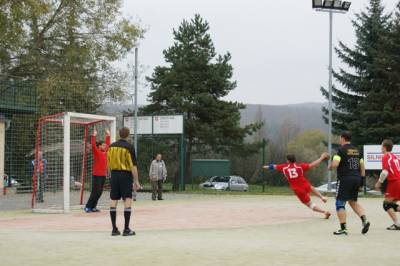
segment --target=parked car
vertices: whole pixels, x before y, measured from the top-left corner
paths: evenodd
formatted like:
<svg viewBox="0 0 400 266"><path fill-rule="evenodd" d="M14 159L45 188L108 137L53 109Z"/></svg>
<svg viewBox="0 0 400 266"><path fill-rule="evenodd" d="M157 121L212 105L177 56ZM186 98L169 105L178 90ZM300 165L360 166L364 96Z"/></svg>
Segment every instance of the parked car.
<svg viewBox="0 0 400 266"><path fill-rule="evenodd" d="M238 176L216 176L212 177L207 181L201 184L200 183L200 188L205 189L223 190L240 191L248 191L249 187L247 183L242 177Z"/></svg>
<svg viewBox="0 0 400 266"><path fill-rule="evenodd" d="M315 188L321 192L325 193L329 192L328 189L328 183L327 183ZM370 189L372 188L367 187L367 193L375 195L379 195L382 194L378 191ZM336 191L336 187L337 183L338 182L335 181L331 182L331 192L335 192Z"/></svg>
<svg viewBox="0 0 400 266"><path fill-rule="evenodd" d="M11 186L18 186L21 184L14 178L16 177L9 177L9 176L5 174L4 177L4 185L5 187L10 186L9 179L11 182Z"/></svg>

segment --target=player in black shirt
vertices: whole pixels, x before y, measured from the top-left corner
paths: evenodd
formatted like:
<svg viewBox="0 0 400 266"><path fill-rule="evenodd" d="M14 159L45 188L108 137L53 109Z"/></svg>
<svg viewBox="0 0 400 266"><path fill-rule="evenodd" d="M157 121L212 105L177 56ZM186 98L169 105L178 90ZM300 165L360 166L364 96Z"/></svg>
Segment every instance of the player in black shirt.
<svg viewBox="0 0 400 266"><path fill-rule="evenodd" d="M333 234L337 235L347 235L346 218L346 213L345 206L347 201L348 201L353 210L361 219L363 228L362 229L362 234L366 234L369 230L370 224L366 219L365 212L362 206L357 202L359 189L362 185L362 181L365 174L365 169L363 159L360 158L360 154L357 148L350 143L351 139L351 135L347 132L341 133L340 142L341 146L338 150L337 155L335 155L329 169L332 170L337 169L336 206L337 213L340 223L341 228Z"/></svg>

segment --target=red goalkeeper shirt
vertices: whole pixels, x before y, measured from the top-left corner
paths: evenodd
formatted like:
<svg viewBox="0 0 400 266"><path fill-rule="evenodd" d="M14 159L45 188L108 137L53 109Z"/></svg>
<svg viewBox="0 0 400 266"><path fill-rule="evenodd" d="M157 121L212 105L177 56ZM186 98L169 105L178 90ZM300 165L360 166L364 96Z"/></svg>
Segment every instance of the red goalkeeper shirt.
<svg viewBox="0 0 400 266"><path fill-rule="evenodd" d="M106 147L105 151L103 151L96 146L96 137L92 135L91 140L92 152L93 158L92 175L95 176L106 176L107 174L107 151L110 145L110 136L106 136L106 141L105 139Z"/></svg>

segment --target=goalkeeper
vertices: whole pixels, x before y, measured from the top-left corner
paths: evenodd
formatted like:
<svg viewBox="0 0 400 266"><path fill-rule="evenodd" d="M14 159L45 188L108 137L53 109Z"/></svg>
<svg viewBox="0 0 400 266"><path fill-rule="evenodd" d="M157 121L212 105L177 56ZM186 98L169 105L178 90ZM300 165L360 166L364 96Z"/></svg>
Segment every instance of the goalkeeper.
<svg viewBox="0 0 400 266"><path fill-rule="evenodd" d="M96 142L97 132L96 128L94 130L91 139L92 154L94 163L92 169L92 183L91 193L89 198L85 207L85 212L89 213L92 212L100 212L97 208L98 201L102 194L107 174L107 151L110 145L110 134L109 130L105 130L105 141L100 141Z"/></svg>

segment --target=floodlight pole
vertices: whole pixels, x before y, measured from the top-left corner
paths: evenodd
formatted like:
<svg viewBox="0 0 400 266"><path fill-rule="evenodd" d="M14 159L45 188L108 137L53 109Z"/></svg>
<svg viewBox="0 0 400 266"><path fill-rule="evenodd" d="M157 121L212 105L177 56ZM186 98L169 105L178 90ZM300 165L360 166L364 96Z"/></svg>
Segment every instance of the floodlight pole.
<svg viewBox="0 0 400 266"><path fill-rule="evenodd" d="M329 98L328 109L329 113L328 134L328 151L329 155L332 155L332 81L333 71L332 66L333 62L333 13L331 10L329 13L329 86ZM328 170L328 191L330 192L331 190L332 172Z"/></svg>
<svg viewBox="0 0 400 266"><path fill-rule="evenodd" d="M329 70L328 93L328 153L332 156L332 132L333 116L332 118L333 106L332 94L333 88L333 32L333 14L338 13L345 14L349 9L345 9L337 10L332 8L318 7L314 10L321 12L329 12ZM327 180L328 178L328 191L331 191L332 172L328 170Z"/></svg>
<svg viewBox="0 0 400 266"><path fill-rule="evenodd" d="M135 47L135 59L134 78L134 146L136 154L136 157L138 153L137 148L138 141L137 137L138 125L138 106L137 102L138 98L138 47Z"/></svg>

